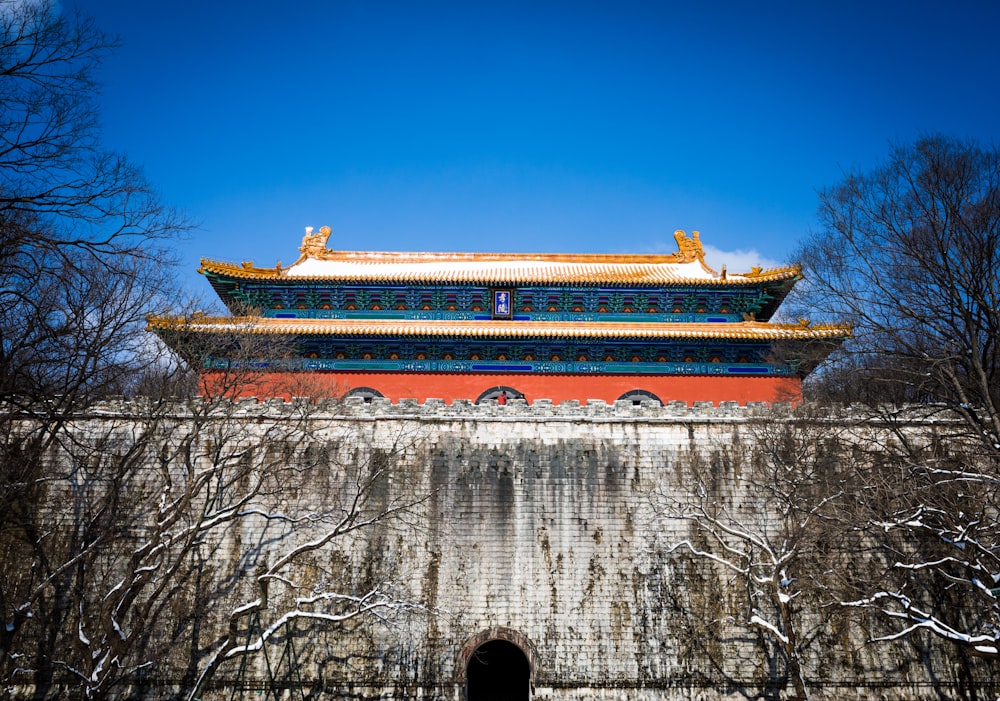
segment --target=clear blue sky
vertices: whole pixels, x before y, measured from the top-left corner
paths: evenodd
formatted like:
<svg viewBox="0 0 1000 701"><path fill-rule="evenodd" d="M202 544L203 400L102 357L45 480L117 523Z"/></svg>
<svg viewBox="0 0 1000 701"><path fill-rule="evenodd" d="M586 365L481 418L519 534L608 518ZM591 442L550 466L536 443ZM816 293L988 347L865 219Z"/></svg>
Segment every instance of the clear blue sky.
<svg viewBox="0 0 1000 701"><path fill-rule="evenodd" d="M201 256L266 265L294 262L304 226L332 226L331 247L348 249L585 252L674 251L673 230L698 230L714 251L709 263L745 270L748 250L765 262L788 262L798 240L815 224L816 190L837 182L846 168L873 165L895 144L935 131L992 145L1000 140L1000 3L988 1L746 2L525 2L345 1L313 2L76 0L76 5L125 43L104 67L103 119L107 143L140 163L168 201L187 212L200 226L181 250L184 267L193 272Z"/></svg>

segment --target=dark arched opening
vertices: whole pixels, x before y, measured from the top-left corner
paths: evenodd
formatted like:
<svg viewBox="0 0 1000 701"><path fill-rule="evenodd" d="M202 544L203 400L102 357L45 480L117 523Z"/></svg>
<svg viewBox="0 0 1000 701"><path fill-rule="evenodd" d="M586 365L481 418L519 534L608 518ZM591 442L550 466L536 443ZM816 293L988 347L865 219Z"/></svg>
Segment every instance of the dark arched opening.
<svg viewBox="0 0 1000 701"><path fill-rule="evenodd" d="M617 401L627 401L638 407L643 401L652 401L662 406L662 400L654 394L648 391L640 389L635 389L624 394L618 397Z"/></svg>
<svg viewBox="0 0 1000 701"><path fill-rule="evenodd" d="M384 396L381 392L369 387L357 387L345 393L344 398L357 397L361 397L366 403L371 401L375 398L380 398Z"/></svg>
<svg viewBox="0 0 1000 701"><path fill-rule="evenodd" d="M530 665L523 651L513 643L503 640L491 640L477 647L469 659L467 673L467 701L528 701L530 697Z"/></svg>
<svg viewBox="0 0 1000 701"><path fill-rule="evenodd" d="M483 392L476 400L475 404L480 404L498 401L501 395L504 394L507 401L518 399L524 399L524 394L512 387L497 385Z"/></svg>

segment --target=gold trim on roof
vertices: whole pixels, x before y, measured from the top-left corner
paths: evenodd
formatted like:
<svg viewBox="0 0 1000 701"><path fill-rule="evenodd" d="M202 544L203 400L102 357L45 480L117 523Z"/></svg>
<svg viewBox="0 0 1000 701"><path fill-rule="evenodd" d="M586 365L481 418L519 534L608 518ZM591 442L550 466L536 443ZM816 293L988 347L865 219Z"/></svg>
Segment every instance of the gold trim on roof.
<svg viewBox="0 0 1000 701"><path fill-rule="evenodd" d="M731 274L726 277L697 277L683 276L663 265L621 264L616 263L584 264L579 263L548 269L512 268L481 270L443 270L429 266L427 270L408 271L388 270L376 263L361 266L353 272L336 275L288 275L285 268L242 268L233 264L203 259L199 272L209 272L232 278L293 282L307 282L321 280L391 283L426 283L533 284L561 283L566 284L606 284L695 285L715 286L726 285L753 285L766 282L796 279L801 275L801 268L797 266L767 270L750 278ZM511 261L514 256L508 256L502 260Z"/></svg>
<svg viewBox="0 0 1000 701"><path fill-rule="evenodd" d="M148 330L178 331L200 333L238 333L292 335L406 336L485 338L642 338L749 340L789 340L842 339L851 336L851 326L836 324L778 324L752 321L732 323L669 323L510 321L388 320L350 319L279 319L264 317L186 317L154 316L148 319Z"/></svg>
<svg viewBox="0 0 1000 701"><path fill-rule="evenodd" d="M679 251L671 254L556 254L425 252L336 251L326 248L331 232L329 227L322 227L316 235L309 226L299 249L301 256L292 266L257 267L248 261L240 265L202 258L200 271L241 279L296 281L331 280L390 283L424 282L431 283L530 284L562 283L567 284L737 285L793 279L801 275L801 266L788 266L764 270L756 268L746 274L718 273L706 265L699 232L692 232L691 238L679 229L674 235ZM322 261L345 264L345 270L323 274L290 274L291 270L308 261ZM697 264L703 275L692 275L681 266Z"/></svg>

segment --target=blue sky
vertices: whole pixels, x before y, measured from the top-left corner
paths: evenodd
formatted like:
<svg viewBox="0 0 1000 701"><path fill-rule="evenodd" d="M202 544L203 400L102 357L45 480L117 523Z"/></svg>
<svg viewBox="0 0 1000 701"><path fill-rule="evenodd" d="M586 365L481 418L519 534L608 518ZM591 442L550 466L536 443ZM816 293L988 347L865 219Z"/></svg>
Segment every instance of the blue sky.
<svg viewBox="0 0 1000 701"><path fill-rule="evenodd" d="M381 2L286 2L63 0L64 8L78 7L125 44L104 66L101 105L107 144L139 161L168 202L184 210L200 226L179 249L193 288L205 285L193 273L201 256L266 265L294 262L304 226L332 226L332 249L581 252L674 251L673 230L700 230L712 264L740 272L755 258L766 264L789 262L798 241L815 224L816 190L837 182L849 167L871 167L891 146L934 131L995 145L1000 135L1000 47L1000 2L709 2Z"/></svg>

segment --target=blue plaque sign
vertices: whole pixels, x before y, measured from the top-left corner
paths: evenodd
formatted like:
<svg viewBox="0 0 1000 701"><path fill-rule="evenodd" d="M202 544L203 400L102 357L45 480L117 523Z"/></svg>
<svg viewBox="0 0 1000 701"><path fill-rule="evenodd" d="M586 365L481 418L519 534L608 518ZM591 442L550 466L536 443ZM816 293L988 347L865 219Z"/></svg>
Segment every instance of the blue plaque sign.
<svg viewBox="0 0 1000 701"><path fill-rule="evenodd" d="M512 315L512 295L511 290L505 289L494 289L493 294L492 316L495 318L509 319Z"/></svg>

